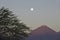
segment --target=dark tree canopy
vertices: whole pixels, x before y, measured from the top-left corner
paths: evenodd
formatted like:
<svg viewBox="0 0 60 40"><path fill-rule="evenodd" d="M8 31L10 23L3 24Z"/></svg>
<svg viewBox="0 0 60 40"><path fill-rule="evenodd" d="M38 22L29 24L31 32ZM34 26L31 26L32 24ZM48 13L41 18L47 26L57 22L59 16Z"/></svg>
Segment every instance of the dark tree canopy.
<svg viewBox="0 0 60 40"><path fill-rule="evenodd" d="M10 9L5 9L3 6L0 10L0 40L24 40L24 38L28 36L28 33L27 32L29 29L25 24L20 22L17 17L13 14L11 13L13 12L8 10Z"/></svg>

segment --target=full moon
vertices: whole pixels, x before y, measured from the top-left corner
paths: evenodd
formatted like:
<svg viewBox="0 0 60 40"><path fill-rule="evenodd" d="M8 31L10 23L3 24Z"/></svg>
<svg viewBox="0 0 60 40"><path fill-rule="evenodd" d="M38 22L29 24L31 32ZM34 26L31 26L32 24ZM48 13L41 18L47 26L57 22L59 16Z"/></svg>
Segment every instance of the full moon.
<svg viewBox="0 0 60 40"><path fill-rule="evenodd" d="M30 11L34 11L34 8L30 8Z"/></svg>

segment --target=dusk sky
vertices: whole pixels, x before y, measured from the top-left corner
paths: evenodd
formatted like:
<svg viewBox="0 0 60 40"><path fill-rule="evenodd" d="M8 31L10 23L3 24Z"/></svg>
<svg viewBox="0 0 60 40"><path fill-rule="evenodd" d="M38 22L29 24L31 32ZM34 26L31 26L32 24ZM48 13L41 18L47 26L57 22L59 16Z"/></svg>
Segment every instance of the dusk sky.
<svg viewBox="0 0 60 40"><path fill-rule="evenodd" d="M33 29L35 29L41 26L42 25L46 25L53 29L53 30L60 31L60 0L0 0L0 8L4 6L5 8L9 8L12 12L13 10L14 15L15 13L17 17L18 15L18 18L22 20L22 22L23 22L28 26ZM29 9L33 8L35 10L32 11Z"/></svg>

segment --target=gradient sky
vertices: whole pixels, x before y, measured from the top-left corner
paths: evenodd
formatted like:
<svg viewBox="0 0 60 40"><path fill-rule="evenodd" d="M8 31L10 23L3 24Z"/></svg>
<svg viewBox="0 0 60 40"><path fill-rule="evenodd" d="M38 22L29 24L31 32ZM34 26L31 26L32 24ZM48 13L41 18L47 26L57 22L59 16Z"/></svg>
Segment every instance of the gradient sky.
<svg viewBox="0 0 60 40"><path fill-rule="evenodd" d="M60 31L60 0L0 0L0 8L3 6L10 9L12 12L13 10L13 13L17 15L19 19L21 19L25 24L33 29L37 29L36 28L41 26L42 25L47 25L54 30L59 31ZM34 8L34 11L30 11L30 8Z"/></svg>

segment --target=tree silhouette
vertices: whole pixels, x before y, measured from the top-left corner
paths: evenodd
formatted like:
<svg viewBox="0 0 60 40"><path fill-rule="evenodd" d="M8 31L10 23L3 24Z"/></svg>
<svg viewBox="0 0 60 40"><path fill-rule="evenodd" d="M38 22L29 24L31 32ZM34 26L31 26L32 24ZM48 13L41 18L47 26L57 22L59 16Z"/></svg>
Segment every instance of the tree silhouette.
<svg viewBox="0 0 60 40"><path fill-rule="evenodd" d="M23 23L22 24L20 20L18 20L18 18L13 14L11 13L13 12L8 10L10 9L2 7L0 10L0 40L24 40L26 36L27 37L28 36L28 32L26 32L30 29Z"/></svg>

